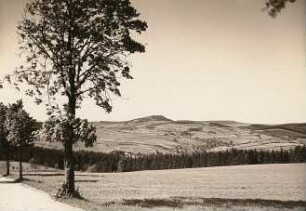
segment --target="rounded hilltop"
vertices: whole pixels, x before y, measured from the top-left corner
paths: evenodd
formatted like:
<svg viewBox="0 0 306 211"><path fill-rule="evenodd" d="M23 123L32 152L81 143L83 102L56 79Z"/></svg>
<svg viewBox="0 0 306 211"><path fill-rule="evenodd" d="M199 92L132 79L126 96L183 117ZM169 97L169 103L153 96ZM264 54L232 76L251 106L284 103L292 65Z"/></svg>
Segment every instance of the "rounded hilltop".
<svg viewBox="0 0 306 211"><path fill-rule="evenodd" d="M153 116L149 116L135 119L128 121L131 122L136 123L140 123L154 121L174 121L170 119L169 119L162 115L151 115Z"/></svg>

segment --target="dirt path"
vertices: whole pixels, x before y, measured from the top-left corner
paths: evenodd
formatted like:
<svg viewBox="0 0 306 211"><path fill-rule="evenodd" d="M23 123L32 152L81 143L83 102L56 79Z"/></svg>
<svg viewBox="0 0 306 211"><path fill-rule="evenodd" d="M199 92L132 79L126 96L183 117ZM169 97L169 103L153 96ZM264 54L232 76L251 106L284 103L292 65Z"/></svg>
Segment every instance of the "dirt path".
<svg viewBox="0 0 306 211"><path fill-rule="evenodd" d="M0 210L3 211L83 211L83 210L76 208L70 206L53 200L51 196L39 190L30 187L20 183L14 183L11 179L0 177Z"/></svg>

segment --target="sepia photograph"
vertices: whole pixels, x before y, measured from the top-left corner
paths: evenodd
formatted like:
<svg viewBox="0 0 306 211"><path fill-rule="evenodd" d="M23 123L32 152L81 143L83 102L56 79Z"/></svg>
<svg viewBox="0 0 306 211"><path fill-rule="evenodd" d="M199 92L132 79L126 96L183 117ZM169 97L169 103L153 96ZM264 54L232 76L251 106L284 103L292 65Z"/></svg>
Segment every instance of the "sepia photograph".
<svg viewBox="0 0 306 211"><path fill-rule="evenodd" d="M306 0L30 0L0 0L0 211L233 211L306 211Z"/></svg>

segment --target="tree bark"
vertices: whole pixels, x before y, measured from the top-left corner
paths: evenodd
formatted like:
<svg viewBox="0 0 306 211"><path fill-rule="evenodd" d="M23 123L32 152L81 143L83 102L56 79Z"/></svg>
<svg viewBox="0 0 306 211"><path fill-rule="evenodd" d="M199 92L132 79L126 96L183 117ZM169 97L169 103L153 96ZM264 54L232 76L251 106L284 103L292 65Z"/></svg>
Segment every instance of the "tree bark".
<svg viewBox="0 0 306 211"><path fill-rule="evenodd" d="M70 124L68 129L70 134L68 138L64 144L64 152L65 160L64 158L65 176L65 181L66 193L69 195L74 196L75 194L75 182L74 165L73 148L73 144L74 134L72 125ZM74 120L75 116L76 101L75 98L70 96L69 99L67 114L68 112L68 118L72 121Z"/></svg>
<svg viewBox="0 0 306 211"><path fill-rule="evenodd" d="M67 47L69 66L68 74L68 78L70 89L70 93L68 96L68 106L67 110L68 118L70 121L68 131L69 129L69 135L68 139L65 143L64 152L65 150L65 183L67 190L66 190L68 195L75 196L76 193L75 188L74 162L73 153L74 136L75 136L72 123L75 118L76 110L76 99L75 78L76 74L75 70L75 66L73 60L73 38L71 30L71 27L68 27L68 38ZM68 0L67 4L68 12L68 18L70 22L70 26L72 26L73 19L72 14L72 10Z"/></svg>
<svg viewBox="0 0 306 211"><path fill-rule="evenodd" d="M22 172L23 174L22 163L22 148L20 145L19 150L19 180L22 180L23 179L23 175Z"/></svg>
<svg viewBox="0 0 306 211"><path fill-rule="evenodd" d="M71 140L67 140L67 143L65 143L65 150L64 148L65 155L65 159L64 163L65 169L65 185L67 189L68 190L66 190L69 195L74 195L75 191L75 181L74 168L73 149L72 145Z"/></svg>

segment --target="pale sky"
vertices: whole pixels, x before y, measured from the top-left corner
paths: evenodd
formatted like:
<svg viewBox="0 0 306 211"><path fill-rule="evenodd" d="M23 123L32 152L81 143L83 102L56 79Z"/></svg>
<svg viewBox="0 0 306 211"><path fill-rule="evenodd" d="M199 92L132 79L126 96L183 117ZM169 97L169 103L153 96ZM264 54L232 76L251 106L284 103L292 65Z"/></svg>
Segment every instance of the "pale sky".
<svg viewBox="0 0 306 211"><path fill-rule="evenodd" d="M132 73L134 80L123 81L121 89L124 97L113 99L113 113L107 114L91 102L85 102L82 109L77 111L79 115L92 121L107 120L126 120L151 115L162 115L175 120L181 119L196 120L229 120L253 123L271 123L306 122L306 62L305 45L306 21L305 0L299 0L295 3L289 5L275 20L262 11L265 0L131 0L141 14L142 19L147 21L149 28L140 38L147 46L146 53L134 55L130 60L133 64ZM17 48L16 23L21 17L24 0L0 0L0 77L13 71L18 63ZM6 88L0 91L0 101L7 103L23 98L26 109L37 119L42 120L46 118L44 106L37 106L32 99L13 89Z"/></svg>

